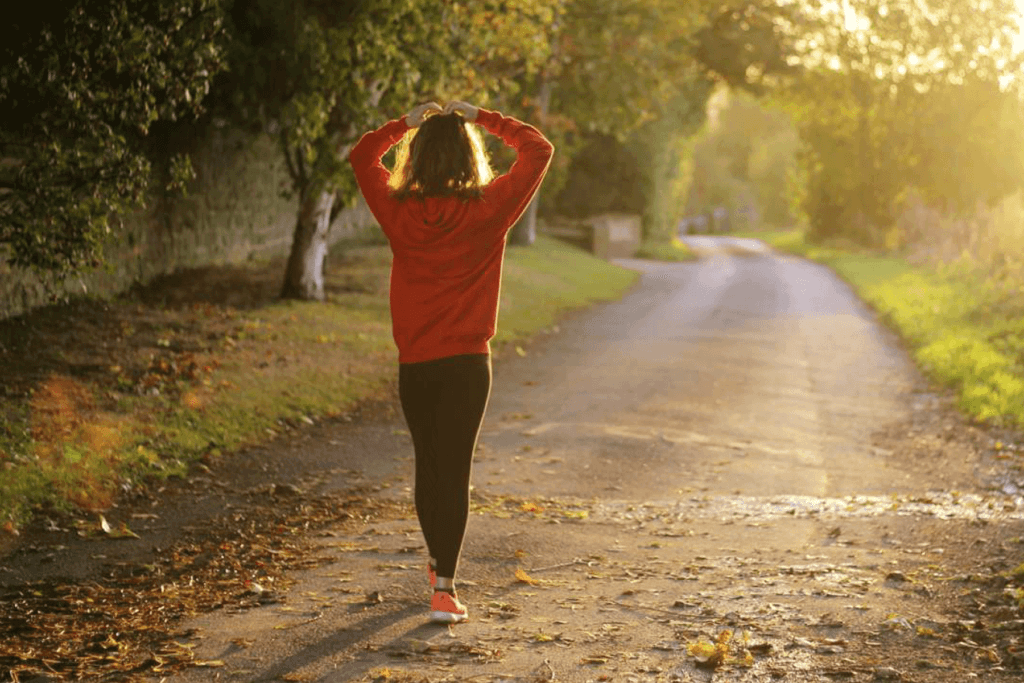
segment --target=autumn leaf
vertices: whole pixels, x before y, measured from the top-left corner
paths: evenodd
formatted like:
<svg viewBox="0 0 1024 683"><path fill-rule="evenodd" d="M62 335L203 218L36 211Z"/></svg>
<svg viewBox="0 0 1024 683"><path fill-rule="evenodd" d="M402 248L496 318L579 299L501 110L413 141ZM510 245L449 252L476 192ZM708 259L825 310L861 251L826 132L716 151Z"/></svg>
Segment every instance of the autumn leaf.
<svg viewBox="0 0 1024 683"><path fill-rule="evenodd" d="M709 662L718 656L718 649L715 644L703 638L689 645L687 649L689 654L696 659L698 663L703 664Z"/></svg>
<svg viewBox="0 0 1024 683"><path fill-rule="evenodd" d="M100 526L103 532L111 538L119 539L128 538L140 538L136 533L130 530L125 522L121 522L117 529L113 528L103 515L100 515Z"/></svg>
<svg viewBox="0 0 1024 683"><path fill-rule="evenodd" d="M689 645L687 651L696 661L699 666L710 668L717 668L725 662L730 652L730 643L732 639L732 631L724 629L716 638L714 644L703 636Z"/></svg>
<svg viewBox="0 0 1024 683"><path fill-rule="evenodd" d="M517 568L515 572L515 577L518 583L524 583L530 585L539 585L539 581L529 576L525 570L521 568Z"/></svg>
<svg viewBox="0 0 1024 683"><path fill-rule="evenodd" d="M191 410L199 410L203 405L202 399L196 391L189 391L182 395L182 404L187 408Z"/></svg>

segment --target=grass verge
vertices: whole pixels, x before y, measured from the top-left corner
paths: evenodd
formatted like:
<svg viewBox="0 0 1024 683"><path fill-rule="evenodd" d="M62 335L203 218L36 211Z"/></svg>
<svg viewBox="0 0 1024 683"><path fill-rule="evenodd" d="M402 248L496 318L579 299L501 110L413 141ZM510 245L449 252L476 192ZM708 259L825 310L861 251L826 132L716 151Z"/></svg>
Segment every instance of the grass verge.
<svg viewBox="0 0 1024 683"><path fill-rule="evenodd" d="M338 250L328 265L327 301L320 303L276 300L282 263L191 271L112 301L85 300L0 323L0 372L7 381L0 395L0 528L14 534L36 509L95 510L107 508L121 492L158 476L182 475L195 460L272 438L292 427L348 412L360 403L391 394L397 354L393 347L387 296L391 253L385 245ZM552 239L541 237L533 247L508 249L495 351L509 346L520 352L529 336L554 325L564 312L618 297L634 283L638 275Z"/></svg>
<svg viewBox="0 0 1024 683"><path fill-rule="evenodd" d="M1024 423L1024 296L1024 283L995 279L966 261L940 267L912 266L901 258L862 251L850 246L819 246L808 243L798 230L760 236L775 248L826 264L847 281L909 345L918 364L929 376L957 392L961 409L979 420L999 425L1022 427Z"/></svg>
<svg viewBox="0 0 1024 683"><path fill-rule="evenodd" d="M676 237L669 243L659 243L643 242L640 246L635 255L636 258L671 262L679 262L697 260L697 255Z"/></svg>

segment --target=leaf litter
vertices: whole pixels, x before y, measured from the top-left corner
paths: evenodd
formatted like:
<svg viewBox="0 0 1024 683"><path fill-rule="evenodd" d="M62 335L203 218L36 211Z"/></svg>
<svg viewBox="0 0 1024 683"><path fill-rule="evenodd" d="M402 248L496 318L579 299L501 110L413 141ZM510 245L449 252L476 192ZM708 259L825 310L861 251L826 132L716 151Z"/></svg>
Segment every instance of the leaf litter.
<svg viewBox="0 0 1024 683"><path fill-rule="evenodd" d="M368 495L366 491L356 490L317 497L278 499L271 505L256 504L231 510L226 517L187 532L182 540L157 551L151 561L110 563L101 577L79 582L56 578L10 586L0 593L0 680L15 681L34 676L56 676L63 680L115 679L127 682L173 673L191 667L220 668L225 662L198 658L187 640L198 633L180 628L183 619L217 609L240 611L285 601L283 590L293 583L288 571L316 567L330 559L319 556L314 537L302 532L319 527L343 525L359 519L409 516L408 505ZM88 532L114 538L136 537L125 525L114 526L102 518Z"/></svg>

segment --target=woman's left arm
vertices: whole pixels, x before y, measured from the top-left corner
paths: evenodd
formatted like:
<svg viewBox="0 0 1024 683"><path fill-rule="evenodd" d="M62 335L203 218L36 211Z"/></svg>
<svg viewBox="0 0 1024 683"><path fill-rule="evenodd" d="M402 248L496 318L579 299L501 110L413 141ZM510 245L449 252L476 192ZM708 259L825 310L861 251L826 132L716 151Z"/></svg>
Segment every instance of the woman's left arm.
<svg viewBox="0 0 1024 683"><path fill-rule="evenodd" d="M385 153L400 140L410 128L404 117L388 122L376 130L365 133L351 150L349 154L349 161L354 171L358 185L368 206L382 228L386 228L391 214L390 204L394 201L389 194L388 182L390 174L381 161Z"/></svg>

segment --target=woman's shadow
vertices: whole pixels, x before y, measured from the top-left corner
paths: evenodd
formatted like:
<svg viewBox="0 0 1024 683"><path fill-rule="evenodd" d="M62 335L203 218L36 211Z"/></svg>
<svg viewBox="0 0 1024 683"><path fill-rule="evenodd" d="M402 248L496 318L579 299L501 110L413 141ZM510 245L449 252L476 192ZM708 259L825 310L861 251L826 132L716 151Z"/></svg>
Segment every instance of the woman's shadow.
<svg viewBox="0 0 1024 683"><path fill-rule="evenodd" d="M316 671L337 653L358 648L376 634L389 630L404 621L422 614L425 620L393 638L385 644L373 649L398 656L415 656L425 651L432 639L451 633L448 625L426 621L424 607L420 601L403 600L395 603L396 608L383 613L384 605L368 608L364 605L351 605L351 611L362 611L368 613L366 617L353 625L337 631L306 647L273 665L253 679L253 683L266 683L283 680L290 674L294 675L306 667L312 667ZM382 663L358 658L341 663L327 674L314 679L302 679L339 683L356 680Z"/></svg>

